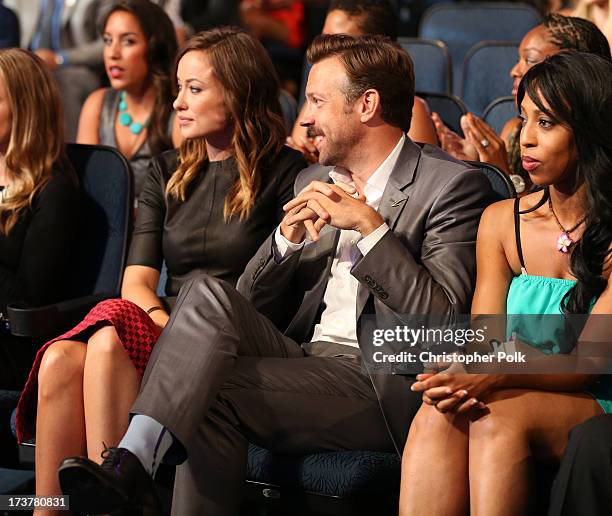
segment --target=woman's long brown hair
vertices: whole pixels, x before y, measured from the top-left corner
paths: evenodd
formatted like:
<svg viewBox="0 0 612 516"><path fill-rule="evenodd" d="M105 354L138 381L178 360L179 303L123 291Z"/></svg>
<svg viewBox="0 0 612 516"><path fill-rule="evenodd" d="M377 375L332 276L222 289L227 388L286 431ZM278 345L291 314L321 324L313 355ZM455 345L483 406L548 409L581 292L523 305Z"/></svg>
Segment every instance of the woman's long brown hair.
<svg viewBox="0 0 612 516"><path fill-rule="evenodd" d="M236 215L242 220L249 215L261 186L263 171L284 145L286 134L279 101L279 83L272 63L266 51L258 41L241 29L228 27L222 27L200 33L191 38L180 51L176 63L187 53L197 51L206 53L212 65L215 76L225 91L225 101L230 113L234 131L232 142L233 152L237 165L239 177L226 196L224 208L225 221ZM183 142L179 149L179 166L168 183L167 193L185 201L187 188L197 175L207 158L204 138L194 138Z"/></svg>

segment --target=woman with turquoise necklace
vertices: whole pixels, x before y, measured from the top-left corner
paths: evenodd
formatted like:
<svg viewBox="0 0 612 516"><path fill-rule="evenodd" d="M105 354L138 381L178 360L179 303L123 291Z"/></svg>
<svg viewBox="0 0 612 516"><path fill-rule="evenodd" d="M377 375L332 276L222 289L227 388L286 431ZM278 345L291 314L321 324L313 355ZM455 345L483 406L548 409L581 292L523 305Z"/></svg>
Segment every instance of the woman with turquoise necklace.
<svg viewBox="0 0 612 516"><path fill-rule="evenodd" d="M104 63L111 87L99 89L91 94L84 104L80 118L77 139L77 143L102 144L117 148L130 162L134 175L136 200L140 195L151 157L174 147L180 142L178 127L173 131L172 103L173 99L171 74L173 61L177 51L177 44L172 23L162 8L147 0L122 0L113 4L102 20L101 29L104 44Z"/></svg>
<svg viewBox="0 0 612 516"><path fill-rule="evenodd" d="M518 96L522 122L520 141L522 164L540 190L517 200L501 201L484 210L477 238L477 281L471 314L557 314L562 321L564 315L580 314L589 318L578 339L577 349L598 341L606 351L612 329L590 314L612 314L612 280L610 276L610 252L612 240L612 142L609 131L612 126L612 62L596 55L569 51L554 55L528 71L519 85ZM612 393L610 377L591 374L455 374L419 374L411 389L423 393L423 404L412 423L403 456L400 516L434 513L442 516L535 514L535 462L557 465L567 444L569 429L596 415L612 412ZM526 325L517 329L520 339L537 348L544 348L533 330ZM553 356L547 363L565 363L562 356ZM508 332L516 331L508 316Z"/></svg>

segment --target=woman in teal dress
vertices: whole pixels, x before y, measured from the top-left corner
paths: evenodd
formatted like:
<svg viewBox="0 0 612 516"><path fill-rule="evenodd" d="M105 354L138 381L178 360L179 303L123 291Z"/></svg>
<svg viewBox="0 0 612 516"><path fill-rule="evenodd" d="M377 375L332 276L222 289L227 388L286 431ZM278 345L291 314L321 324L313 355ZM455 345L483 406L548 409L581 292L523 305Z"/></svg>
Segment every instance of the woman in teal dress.
<svg viewBox="0 0 612 516"><path fill-rule="evenodd" d="M522 162L534 184L544 189L519 199L499 202L486 209L482 217L477 240L477 285L472 307L472 314L507 314L508 325L516 314L583 314L612 314L612 291L609 260L612 237L612 140L609 132L612 125L612 62L596 55L573 52L562 52L533 67L523 78L518 93L522 122L520 139ZM422 392L424 403L412 423L403 456L400 516L427 514L441 515L516 515L533 513L534 462L557 463L566 446L569 429L596 415L612 412L609 377L584 374L437 374L420 374L411 389ZM578 342L602 340L601 331L610 331L588 319ZM539 346L531 327L517 327L520 337ZM559 351L553 346L547 353Z"/></svg>

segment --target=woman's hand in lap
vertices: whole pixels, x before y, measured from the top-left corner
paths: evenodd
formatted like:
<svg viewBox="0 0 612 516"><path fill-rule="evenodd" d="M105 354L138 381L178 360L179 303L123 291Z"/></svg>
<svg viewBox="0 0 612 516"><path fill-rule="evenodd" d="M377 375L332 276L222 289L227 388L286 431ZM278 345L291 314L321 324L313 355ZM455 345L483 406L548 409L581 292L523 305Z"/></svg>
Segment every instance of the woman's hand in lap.
<svg viewBox="0 0 612 516"><path fill-rule="evenodd" d="M487 394L494 390L500 381L500 375L480 374L456 374L438 373L436 374L423 374L417 375L417 381L411 386L411 390L423 393L423 402L436 407L441 412L464 413L472 409L481 409L485 407L483 400Z"/></svg>

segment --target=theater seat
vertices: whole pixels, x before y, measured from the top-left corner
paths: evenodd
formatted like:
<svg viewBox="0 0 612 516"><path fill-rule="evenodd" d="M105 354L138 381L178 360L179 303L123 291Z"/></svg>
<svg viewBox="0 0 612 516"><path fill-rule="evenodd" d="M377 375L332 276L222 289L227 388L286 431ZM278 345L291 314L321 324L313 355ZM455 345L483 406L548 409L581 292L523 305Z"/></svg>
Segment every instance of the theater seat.
<svg viewBox="0 0 612 516"><path fill-rule="evenodd" d="M510 75L510 71L516 64L518 52L518 43L494 41L483 41L473 46L466 54L463 67L461 97L470 111L482 117L488 105L497 98L508 95L512 91L513 79Z"/></svg>
<svg viewBox="0 0 612 516"><path fill-rule="evenodd" d="M33 308L16 305L7 307L12 335L37 340L42 344L47 338L59 335L81 320L87 312L100 300L117 296L120 288L131 225L133 200L133 181L131 169L125 158L116 150L110 147L98 145L67 144L67 155L78 176L82 195L82 214L79 231L79 242L75 246L74 267L70 278L66 278L73 299L43 307ZM2 420L0 425L6 425L19 397L19 392L3 391L1 398L3 402ZM34 447L30 445L19 446L19 463L33 465ZM11 446L15 446L13 441L6 446Z"/></svg>
<svg viewBox="0 0 612 516"><path fill-rule="evenodd" d="M34 491L34 472L26 470L19 470L0 468L0 495L19 494L32 494Z"/></svg>
<svg viewBox="0 0 612 516"><path fill-rule="evenodd" d="M489 163L474 161L467 161L465 162L481 170L485 175L489 181L497 201L516 197L516 192L513 184L509 177L501 170L495 166Z"/></svg>
<svg viewBox="0 0 612 516"><path fill-rule="evenodd" d="M483 114L483 120L493 128L497 134L501 134L502 131L506 123L510 120L518 116L518 111L516 106L516 102L513 96L503 96L496 99L488 105Z"/></svg>
<svg viewBox="0 0 612 516"><path fill-rule="evenodd" d="M247 503L265 503L280 514L307 514L346 515L375 514L379 516L396 514L399 494L400 460L397 454L369 451L322 452L301 456L278 454L251 444L249 448L247 467Z"/></svg>
<svg viewBox="0 0 612 516"><path fill-rule="evenodd" d="M55 336L74 325L84 317L88 310L100 301L118 295L124 267L131 225L133 200L132 172L128 162L118 151L110 147L99 145L67 144L67 156L78 174L82 198L82 206L79 230L79 241L74 244L75 253L72 258L73 268L71 275L65 279L70 295L69 300L51 305L35 308L19 305L10 305L7 310L12 334L19 337L38 338Z"/></svg>
<svg viewBox="0 0 612 516"><path fill-rule="evenodd" d="M451 93L452 73L450 56L447 47L442 41L419 38L399 38L398 41L402 48L408 52L412 59L414 65L415 81L415 88L419 91L423 91L441 93Z"/></svg>
<svg viewBox="0 0 612 516"><path fill-rule="evenodd" d="M489 40L503 40L518 43L528 31L540 23L541 17L537 10L529 5L513 2L454 2L452 3L440 3L429 8L423 15L420 21L419 34L420 38L438 39L444 41L449 50L453 66L453 90L454 94L460 94L461 73L465 55L472 46L482 41Z"/></svg>
<svg viewBox="0 0 612 516"><path fill-rule="evenodd" d="M17 449L15 445L15 440L10 423L11 415L17 404L20 394L18 391L4 390L0 390L0 450L3 450L0 454L0 467L13 467L19 465Z"/></svg>
<svg viewBox="0 0 612 516"><path fill-rule="evenodd" d="M467 109L463 101L455 95L430 92L416 92L416 95L422 98L427 102L430 112L437 112L444 123L449 128L458 134L463 135L460 124L461 117L467 113Z"/></svg>

